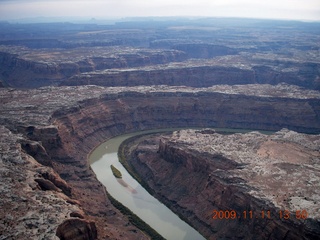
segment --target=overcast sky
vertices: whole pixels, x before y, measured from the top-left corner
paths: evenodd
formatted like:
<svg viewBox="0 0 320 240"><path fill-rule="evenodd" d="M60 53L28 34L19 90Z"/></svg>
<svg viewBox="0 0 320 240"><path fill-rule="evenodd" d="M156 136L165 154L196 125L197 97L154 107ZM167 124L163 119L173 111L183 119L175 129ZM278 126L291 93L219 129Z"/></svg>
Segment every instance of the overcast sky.
<svg viewBox="0 0 320 240"><path fill-rule="evenodd" d="M320 0L223 0L92 0L90 1L78 0L0 0L0 19L4 20L35 17L59 17L68 16L76 17L76 16L101 19L106 18L137 16L198 16L221 17L238 17L261 18L289 19L308 20L320 20Z"/></svg>

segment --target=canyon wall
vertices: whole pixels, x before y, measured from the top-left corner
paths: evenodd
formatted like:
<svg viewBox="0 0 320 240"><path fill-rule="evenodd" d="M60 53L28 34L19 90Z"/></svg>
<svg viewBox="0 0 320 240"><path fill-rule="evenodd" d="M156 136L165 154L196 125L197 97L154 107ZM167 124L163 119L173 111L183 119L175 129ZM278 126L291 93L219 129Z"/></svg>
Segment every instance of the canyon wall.
<svg viewBox="0 0 320 240"><path fill-rule="evenodd" d="M117 47L100 47L69 49L31 49L15 46L17 47L0 47L0 79L5 86L21 88L33 88L51 85L75 86L80 85L121 86L152 85L160 85L158 84L177 86L208 87L213 85L222 84L234 85L239 84L269 84L276 85L283 82L311 89L320 89L320 65L315 61L300 61L283 57L276 55L239 53L238 55L231 55L218 57L211 59L189 59L186 52L174 50L141 49L128 47L121 49ZM195 48L199 45L195 44Z"/></svg>
<svg viewBox="0 0 320 240"><path fill-rule="evenodd" d="M100 98L81 102L78 107L71 110L55 112L52 117L52 123L58 127L61 141L61 148L52 150L48 153L55 156L55 161L59 162L60 167L56 168L60 175L76 189L84 189L88 194L86 198L76 197L81 199L82 204L86 209L90 209L89 214L98 215L102 212L103 201L96 199L91 189L98 190L97 185L91 175L85 157L96 145L109 138L124 133L155 128L181 127L192 126L205 127L205 126L251 128L256 128L268 130L275 130L284 127L314 131L318 127L319 121L310 119L315 117L315 113L311 106L304 115L295 115L296 110L301 105L306 112L305 106L311 104L306 102L298 102L280 99L267 99L251 98L246 96L234 98L230 95L218 94L196 94L154 93L146 94L133 92L115 95L105 95ZM279 106L276 111L269 109L275 105ZM74 171L70 171L69 165L73 166ZM302 121L309 124L304 127ZM252 109L261 109L253 112ZM311 116L307 121L306 116Z"/></svg>
<svg viewBox="0 0 320 240"><path fill-rule="evenodd" d="M7 239L72 238L81 239L81 235L89 239L149 239L146 235L130 223L129 219L115 209L107 197L106 190L97 180L87 161L87 156L96 145L114 136L138 130L173 127L222 127L251 128L265 130L279 130L283 128L310 133L320 133L320 116L319 91L320 87L318 25L314 23L270 22L234 19L224 20L219 19L195 20L148 20L114 23L110 25L57 23L47 24L13 24L5 22L0 22L0 139L0 187L4 197L0 199L0 235ZM174 86L150 86L156 84L164 84ZM247 196L239 195L243 203ZM209 88L195 89L186 86ZM126 86L108 88L103 86ZM282 82L295 85L277 84ZM239 230L234 227L231 231Z"/></svg>
<svg viewBox="0 0 320 240"><path fill-rule="evenodd" d="M268 62L262 61L258 64L249 63L235 58L234 60L227 60L230 62L224 64L213 62L209 64L205 62L201 63L193 61L176 64L172 64L155 67L137 68L122 70L117 69L106 71L90 72L73 76L61 83L61 85L73 86L90 84L104 86L126 86L149 85L162 85L181 86L204 87L221 84L235 85L240 84L269 84L276 85L283 82L289 84L300 86L311 89L320 89L320 65L315 63L297 63L282 61L276 62Z"/></svg>
<svg viewBox="0 0 320 240"><path fill-rule="evenodd" d="M191 131L185 130L176 132L168 136L155 135L151 136L144 136L126 141L121 152L125 152L124 157L141 178L143 183L154 195L191 224L208 239L318 239L320 232L318 205L318 190L313 186L306 185L304 180L315 181L320 177L317 167L319 162L314 159L315 154L319 157L317 145L320 135L310 137L301 135L284 130L273 136L268 137L258 133L252 133L244 135L239 135L222 136L211 131ZM280 149L286 157L294 150L288 146L292 145L297 150L298 141L292 143L288 138L284 137L287 133L297 139L303 139L303 145L311 147L306 151L300 151L298 157L287 159L282 158L281 154L274 159L270 156L265 156L268 160L263 159L254 151L263 149L276 138L280 141L277 145L283 144ZM296 218L296 211L302 211L300 204L308 201L304 208L309 214L307 219ZM234 212L235 216L214 214L214 210L224 212ZM279 212L290 211L290 217L284 218ZM292 175L301 170L300 180ZM270 155L277 148L273 146L268 149ZM305 165L305 159L313 163L312 167ZM299 162L300 166L292 165L292 161ZM288 172L284 175L280 173ZM300 203L296 203L298 198Z"/></svg>
<svg viewBox="0 0 320 240"><path fill-rule="evenodd" d="M55 239L57 228L59 228L62 239L96 239L97 235L97 230L94 222L83 211L77 200L71 198L71 187L53 170L50 162L51 167L45 165L42 159L47 157L45 150L39 142L29 140L13 133L3 126L0 126L0 163L1 169L0 174L1 180L0 187L1 191L0 232L1 238L10 239ZM76 222L70 228L64 227L69 222Z"/></svg>
<svg viewBox="0 0 320 240"><path fill-rule="evenodd" d="M212 66L194 67L191 63L188 67L171 68L155 69L137 69L121 71L110 71L84 74L74 76L67 80L62 82L61 85L66 85L73 86L90 84L104 86L126 86L149 85L165 85L180 86L182 85L196 87L206 87L219 84L229 84L233 85L238 84L246 84L255 83L254 74L252 71L232 67Z"/></svg>
<svg viewBox="0 0 320 240"><path fill-rule="evenodd" d="M52 167L67 184L67 187L55 180L53 185L43 180L37 180L38 185L45 189L61 189L83 212L84 221L80 222L76 220L65 223L59 228L59 236L63 236L63 229L68 232L73 226L90 231L90 236L94 236L95 228L99 239L108 238L132 239L141 236L141 232L131 225L128 220L113 207L108 199L103 186L98 182L87 161L87 156L95 146L109 138L120 134L147 129L175 127L222 127L245 128L267 130L278 130L285 127L294 130L313 133L320 132L319 110L319 100L317 92L289 88L281 86L255 85L243 87L234 87L219 86L215 89L197 89L160 86L155 87L111 88L93 86L71 87L52 87L30 90L19 90L1 89L1 111L0 123L22 140L18 144L23 152L34 158L39 164ZM279 91L288 97L281 97L271 96ZM241 89L247 93L240 93ZM94 222L96 227L89 223ZM294 96L289 96L294 92Z"/></svg>
<svg viewBox="0 0 320 240"><path fill-rule="evenodd" d="M319 127L319 121L315 117L318 113L312 106L316 106L318 101L292 101L288 99L268 99L244 96L236 96L212 93L208 94L203 93L193 94L182 93L178 94L168 93L143 94L138 93L127 93L116 96L107 95L98 100L85 101L70 112L58 111L53 116L53 122L59 129L59 134L64 150L59 155L57 150L52 151L58 161L64 165L57 170L75 188L92 188L91 184L85 184L90 175L87 170L88 166L84 165L86 155L93 147L107 138L124 133L155 128L182 127L192 126L203 127L209 126L273 130L278 130L284 127L305 131L313 131ZM232 233L231 229L242 232L244 238L253 239L260 230L267 227L270 236L283 238L290 229L287 225L277 222L267 223L263 221L252 221L252 225L256 228L252 235L246 235L247 223L239 226L235 224L221 232L221 236L228 236L227 232ZM227 189L228 194L235 194L234 202L226 202L224 206L238 206L237 209L248 203L254 209L266 207L263 203L253 201L240 190L231 187ZM90 214L98 214L94 211L103 204L90 195L91 200L81 199L83 206L90 206ZM70 172L70 168L64 166L66 162L79 167L74 178ZM211 229L202 231L209 237L220 225ZM211 182L217 194L224 186L218 187L217 182ZM191 192L204 182L199 181L192 184ZM184 188L187 193L185 184L180 190L173 194L177 197L181 195ZM295 114L298 108L302 110L301 105L306 113L299 115ZM188 169L182 169L180 173L183 180ZM195 227L202 230L203 218L201 224L194 224ZM74 158L82 160L78 163L69 160ZM92 200L98 204L92 209ZM297 235L293 233L288 235L297 239ZM141 176L148 176L147 172L141 172ZM206 168L200 164L197 169ZM173 202L166 203L176 206ZM277 105L277 111L272 107ZM303 126L305 121L309 126ZM76 179L81 178L81 183ZM199 179L205 179L202 175ZM312 125L317 127L312 129Z"/></svg>
<svg viewBox="0 0 320 240"><path fill-rule="evenodd" d="M178 62L186 59L186 54L180 51L172 50L161 50L161 52L153 50L134 49L128 52L122 50L118 50L106 48L99 51L99 48L83 50L82 56L75 50L55 49L51 51L47 49L45 52L23 48L15 47L19 49L10 50L7 52L0 52L0 78L6 86L21 88L33 88L52 85L55 86L72 76L85 72L107 69L118 68L126 68L168 63L173 61ZM63 59L54 60L56 55L67 56L71 59ZM91 51L96 51L95 55L91 55Z"/></svg>

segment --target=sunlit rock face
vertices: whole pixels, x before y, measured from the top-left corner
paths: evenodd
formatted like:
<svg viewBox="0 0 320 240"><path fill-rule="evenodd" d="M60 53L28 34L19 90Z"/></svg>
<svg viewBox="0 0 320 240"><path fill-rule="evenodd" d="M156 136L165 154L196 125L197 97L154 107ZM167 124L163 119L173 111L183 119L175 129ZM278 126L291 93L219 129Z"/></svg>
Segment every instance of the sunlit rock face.
<svg viewBox="0 0 320 240"><path fill-rule="evenodd" d="M41 236L54 236L59 225L59 234L72 234L70 227L80 224L82 229L87 229L89 236L95 236L95 228L98 238L125 239L146 239L145 235L129 223L127 218L112 206L106 195L104 187L98 182L87 161L87 156L94 147L105 140L123 133L156 128L195 126L202 127L224 127L251 128L269 130L279 130L284 127L294 130L309 132L319 132L319 92L286 85L260 85L232 86L220 85L214 87L197 89L185 87L153 86L121 87L110 88L95 86L65 87L49 87L30 90L0 89L1 104L0 111L0 121L3 133L2 149L6 149L2 157L4 171L2 177L1 186L8 197L0 199L3 206L12 206L11 196L21 200L21 206L27 206L20 211L20 205L10 213L2 212L7 225L2 229L7 229L10 225L14 233L22 237L24 231L31 238ZM35 225L42 222L47 230L36 230L29 223L28 216L37 215ZM66 219L84 219L81 221L75 220L76 224L63 225ZM20 219L18 224L12 225L16 218ZM10 232L0 230L8 237ZM7 179L6 171L11 174ZM302 114L295 114L298 110ZM50 206L50 212L46 209ZM16 164L14 159L18 159ZM50 217L45 214L50 213Z"/></svg>
<svg viewBox="0 0 320 240"><path fill-rule="evenodd" d="M55 239L57 227L74 212L83 212L79 206L69 197L70 189L69 185L55 172L49 167L44 166L38 162L21 148L22 136L13 133L1 125L0 130L1 139L0 144L1 151L0 158L1 171L0 175L1 181L0 185L2 194L1 198L0 225L0 230L1 236L10 239L29 239L40 238Z"/></svg>
<svg viewBox="0 0 320 240"><path fill-rule="evenodd" d="M221 135L211 130L179 130L168 136L144 136L128 143L126 157L139 175L157 197L167 204L176 212L193 225L205 236L209 239L232 238L256 239L258 235L263 239L273 238L280 239L317 239L320 233L319 212L319 186L320 174L319 170L320 156L319 152L320 135L306 135L284 129L271 135L267 135L257 132L242 134Z"/></svg>

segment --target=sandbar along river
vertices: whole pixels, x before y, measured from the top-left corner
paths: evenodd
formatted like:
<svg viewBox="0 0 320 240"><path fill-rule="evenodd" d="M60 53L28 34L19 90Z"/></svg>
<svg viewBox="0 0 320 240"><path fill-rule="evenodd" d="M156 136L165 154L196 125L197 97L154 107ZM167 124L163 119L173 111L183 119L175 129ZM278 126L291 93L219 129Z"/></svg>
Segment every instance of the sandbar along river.
<svg viewBox="0 0 320 240"><path fill-rule="evenodd" d="M161 235L168 240L201 240L205 238L189 225L182 220L168 208L147 192L126 170L118 160L117 152L120 145L124 140L133 136L149 132L158 132L161 130L155 130L151 131L146 131L118 136L107 141L99 146L90 154L89 159L93 170L97 176L98 180L106 187L108 192L116 199L128 208L147 223ZM117 180L112 173L110 166L111 164L121 171L122 175L122 180Z"/></svg>

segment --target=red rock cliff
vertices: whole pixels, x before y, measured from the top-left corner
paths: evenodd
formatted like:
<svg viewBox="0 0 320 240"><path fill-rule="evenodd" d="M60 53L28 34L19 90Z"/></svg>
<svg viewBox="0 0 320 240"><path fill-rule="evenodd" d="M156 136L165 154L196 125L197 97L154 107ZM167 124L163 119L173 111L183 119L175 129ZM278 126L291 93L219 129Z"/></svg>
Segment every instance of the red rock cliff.
<svg viewBox="0 0 320 240"><path fill-rule="evenodd" d="M21 145L25 152L36 159L40 163L53 168L68 185L43 174L44 180L37 180L42 189L53 189L60 188L66 195L70 196L83 211L87 222L95 221L98 238L112 238L131 239L144 236L134 227L111 205L105 193L105 188L98 182L87 161L87 156L94 147L105 140L117 135L138 130L157 128L196 126L236 127L241 128L255 128L269 130L277 130L283 127L310 132L319 132L319 103L317 92L289 88L285 86L251 85L242 87L233 87L219 86L211 89L173 88L164 86L152 87L117 88L106 88L94 86L72 87L51 87L25 91L20 90L0 89L1 103L0 114L0 122L15 134L22 134L23 138ZM284 97L278 97L278 90ZM89 226L82 229L95 229ZM51 181L54 186L46 181ZM294 92L294 96L289 95Z"/></svg>
<svg viewBox="0 0 320 240"><path fill-rule="evenodd" d="M320 155L317 146L320 136L312 136L302 135L284 130L268 137L258 133L242 134L223 136L216 134L207 134L200 131L176 131L172 136L163 138L146 136L128 142L125 148L126 158L145 184L152 189L154 195L189 222L208 239L318 239L320 232L319 215L317 203L317 197L319 193L316 179L320 178L320 174L317 168ZM307 219L296 218L296 211L306 210L309 214ZM290 216L285 219L278 212L288 211ZM237 213L234 217L222 215L227 211ZM314 181L313 185L306 184L310 181ZM301 140L304 147L298 145ZM214 210L223 212L215 214Z"/></svg>

